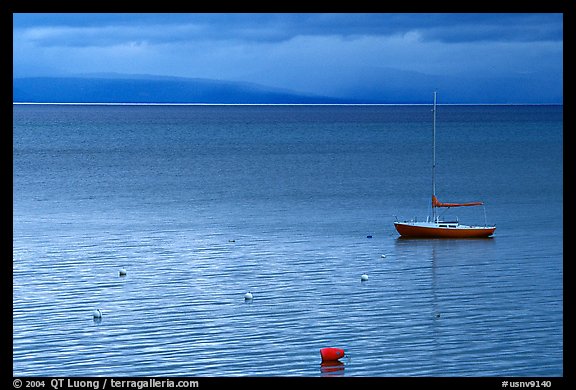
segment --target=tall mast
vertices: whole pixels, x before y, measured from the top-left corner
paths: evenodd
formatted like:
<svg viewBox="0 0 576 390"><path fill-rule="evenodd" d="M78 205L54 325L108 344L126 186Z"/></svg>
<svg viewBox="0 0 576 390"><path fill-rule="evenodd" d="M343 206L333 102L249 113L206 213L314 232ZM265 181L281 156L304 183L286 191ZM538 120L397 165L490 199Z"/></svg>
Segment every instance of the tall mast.
<svg viewBox="0 0 576 390"><path fill-rule="evenodd" d="M433 200L435 196L435 168L436 164L435 149L435 144L436 122L436 97L437 93L435 90L433 94L434 94L433 116L433 130L432 155L433 156L432 163L432 221L434 222L436 218L435 213L435 209Z"/></svg>

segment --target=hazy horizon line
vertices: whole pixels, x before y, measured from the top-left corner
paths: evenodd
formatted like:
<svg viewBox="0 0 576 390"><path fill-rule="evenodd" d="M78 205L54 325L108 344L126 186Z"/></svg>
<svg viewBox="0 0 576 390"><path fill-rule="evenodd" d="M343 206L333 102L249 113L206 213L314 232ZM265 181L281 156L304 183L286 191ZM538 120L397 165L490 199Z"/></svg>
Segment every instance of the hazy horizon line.
<svg viewBox="0 0 576 390"><path fill-rule="evenodd" d="M122 106L432 106L434 103L134 103L112 102L13 102L13 105L99 105ZM437 106L563 106L563 103L438 103Z"/></svg>

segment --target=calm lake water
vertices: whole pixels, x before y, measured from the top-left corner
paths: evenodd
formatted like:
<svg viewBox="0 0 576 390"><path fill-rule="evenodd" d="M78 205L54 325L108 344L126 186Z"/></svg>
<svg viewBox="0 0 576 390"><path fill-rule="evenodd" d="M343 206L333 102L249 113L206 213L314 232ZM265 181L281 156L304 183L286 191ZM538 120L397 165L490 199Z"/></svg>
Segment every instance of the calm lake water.
<svg viewBox="0 0 576 390"><path fill-rule="evenodd" d="M13 376L379 376L563 376L563 106L438 106L436 194L441 202L485 201L487 220L497 226L494 238L465 240L400 239L392 223L397 219L425 218L431 207L431 106L96 106L14 105L13 134ZM339 346L350 356L341 367L321 367L319 349ZM463 223L484 223L482 207L448 210ZM104 314L98 322L91 313L99 307ZM253 301L244 301L246 291L253 292Z"/></svg>

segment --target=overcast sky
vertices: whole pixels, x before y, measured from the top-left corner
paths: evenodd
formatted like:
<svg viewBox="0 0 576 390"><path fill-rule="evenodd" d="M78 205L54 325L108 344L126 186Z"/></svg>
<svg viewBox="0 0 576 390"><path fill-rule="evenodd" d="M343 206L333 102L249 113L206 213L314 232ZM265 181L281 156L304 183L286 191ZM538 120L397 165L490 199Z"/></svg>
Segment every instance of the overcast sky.
<svg viewBox="0 0 576 390"><path fill-rule="evenodd" d="M14 77L95 73L148 74L251 82L302 92L333 96L360 93L373 94L382 85L435 80L446 88L451 85L445 80L453 80L454 85L466 83L471 94L509 80L517 80L510 85L526 85L527 90L513 93L550 94L562 102L563 44L563 14L425 14L340 14L14 14L13 47ZM541 88L530 87L530 80Z"/></svg>

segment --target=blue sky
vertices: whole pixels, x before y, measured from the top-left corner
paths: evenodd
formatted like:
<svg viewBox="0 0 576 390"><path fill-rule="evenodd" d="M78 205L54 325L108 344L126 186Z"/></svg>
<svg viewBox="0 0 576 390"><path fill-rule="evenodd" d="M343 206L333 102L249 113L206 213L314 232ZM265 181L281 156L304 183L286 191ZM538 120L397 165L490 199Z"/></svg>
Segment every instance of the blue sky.
<svg viewBox="0 0 576 390"><path fill-rule="evenodd" d="M423 94L429 98L431 88L439 89L447 101L495 103L533 102L562 103L563 59L563 14L494 13L436 14L419 13L409 14L313 14L248 14L68 14L42 14L14 14L13 45L14 77L110 73L159 75L249 82L311 94L341 97L374 97L386 93L405 94L404 99Z"/></svg>

